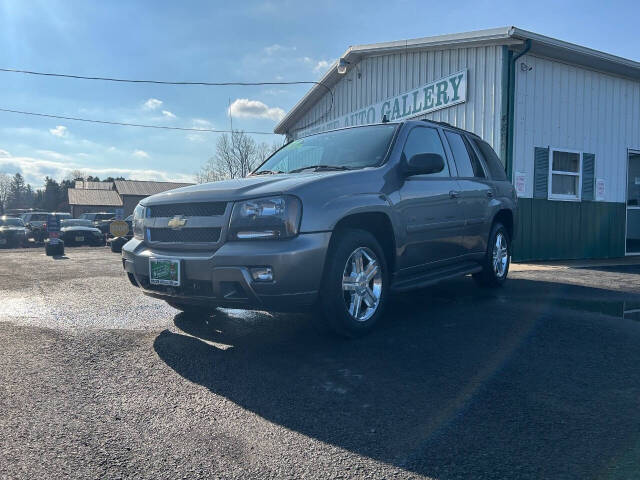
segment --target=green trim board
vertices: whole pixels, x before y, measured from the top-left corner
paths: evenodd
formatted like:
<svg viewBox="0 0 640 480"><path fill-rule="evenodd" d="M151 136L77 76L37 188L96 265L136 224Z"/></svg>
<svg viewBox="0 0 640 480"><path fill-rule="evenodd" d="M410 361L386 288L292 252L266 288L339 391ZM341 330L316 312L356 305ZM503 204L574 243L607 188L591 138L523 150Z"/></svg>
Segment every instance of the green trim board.
<svg viewBox="0 0 640 480"><path fill-rule="evenodd" d="M625 234L626 208L624 203L582 201L582 202L555 201L543 199L519 198L518 203L518 216L512 255L514 261L607 258L621 257L625 255Z"/></svg>

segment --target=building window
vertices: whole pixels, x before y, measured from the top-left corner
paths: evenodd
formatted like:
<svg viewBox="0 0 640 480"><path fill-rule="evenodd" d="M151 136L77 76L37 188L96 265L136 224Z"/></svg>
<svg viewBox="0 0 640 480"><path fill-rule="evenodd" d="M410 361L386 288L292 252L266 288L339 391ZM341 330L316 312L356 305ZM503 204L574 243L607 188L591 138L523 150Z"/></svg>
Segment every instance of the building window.
<svg viewBox="0 0 640 480"><path fill-rule="evenodd" d="M550 155L549 184L548 198L557 200L580 201L580 192L582 169L582 153L575 151L550 149Z"/></svg>

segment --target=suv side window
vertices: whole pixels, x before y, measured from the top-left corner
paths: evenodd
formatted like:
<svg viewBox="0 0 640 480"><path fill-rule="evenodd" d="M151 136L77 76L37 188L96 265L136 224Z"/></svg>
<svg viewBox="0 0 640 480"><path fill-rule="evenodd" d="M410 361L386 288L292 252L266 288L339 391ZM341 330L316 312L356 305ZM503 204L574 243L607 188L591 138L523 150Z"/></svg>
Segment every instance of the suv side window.
<svg viewBox="0 0 640 480"><path fill-rule="evenodd" d="M472 139L479 151L484 158L486 164L489 170L489 172L493 180L502 181L507 180L505 169L496 153L488 143L477 138L472 138Z"/></svg>
<svg viewBox="0 0 640 480"><path fill-rule="evenodd" d="M481 164L475 154L470 154L470 150L467 146L462 136L456 132L445 130L445 134L451 148L458 171L459 177L470 177L485 178L485 174Z"/></svg>
<svg viewBox="0 0 640 480"><path fill-rule="evenodd" d="M442 156L445 166L441 172L430 174L428 176L441 177L450 177L450 172L443 146L438 132L435 128L427 127L416 127L410 131L404 146L403 152L407 160L414 155L422 153L436 153Z"/></svg>

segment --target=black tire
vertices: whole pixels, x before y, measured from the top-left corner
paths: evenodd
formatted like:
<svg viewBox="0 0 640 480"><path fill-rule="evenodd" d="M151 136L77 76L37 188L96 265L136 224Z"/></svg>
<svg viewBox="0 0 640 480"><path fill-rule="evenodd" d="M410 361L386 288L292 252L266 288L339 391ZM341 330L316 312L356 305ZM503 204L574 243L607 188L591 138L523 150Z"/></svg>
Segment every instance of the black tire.
<svg viewBox="0 0 640 480"><path fill-rule="evenodd" d="M482 287L500 287L506 282L511 261L511 240L507 230L502 223L496 222L492 227L489 237L485 257L482 263L482 271L472 275L477 284ZM498 269L494 268L494 250L497 250L496 245L498 236L502 237L503 242L506 242L506 265Z"/></svg>
<svg viewBox="0 0 640 480"><path fill-rule="evenodd" d="M198 305L194 304L183 303L171 301L165 301L168 305L188 315L199 316L207 316L211 314L215 309L214 307Z"/></svg>
<svg viewBox="0 0 640 480"><path fill-rule="evenodd" d="M324 323L337 334L351 338L359 337L370 332L383 314L387 299L389 287L389 278L386 259L382 247L372 234L364 230L346 229L335 232L329 249L320 292L320 305ZM370 258L375 261L379 269L369 282L363 277L359 281L353 269L355 265L351 260L362 254L361 261L363 275L371 264ZM361 290L348 291L343 289L343 277L347 278L347 270L351 270L348 276L354 276L353 287ZM363 317L357 320L352 313ZM374 306L369 305L366 299L370 299ZM355 308L356 302L361 307ZM365 312L359 312L363 307ZM373 302L377 295L377 301ZM361 299L358 303L355 299Z"/></svg>
<svg viewBox="0 0 640 480"><path fill-rule="evenodd" d="M45 252L47 256L63 256L64 254L64 243L60 242L56 244L51 244L50 242L46 242L45 245Z"/></svg>
<svg viewBox="0 0 640 480"><path fill-rule="evenodd" d="M123 247L126 242L127 244L127 239L123 237L116 237L118 238L113 238L110 243L110 247L112 252L117 253L121 253Z"/></svg>

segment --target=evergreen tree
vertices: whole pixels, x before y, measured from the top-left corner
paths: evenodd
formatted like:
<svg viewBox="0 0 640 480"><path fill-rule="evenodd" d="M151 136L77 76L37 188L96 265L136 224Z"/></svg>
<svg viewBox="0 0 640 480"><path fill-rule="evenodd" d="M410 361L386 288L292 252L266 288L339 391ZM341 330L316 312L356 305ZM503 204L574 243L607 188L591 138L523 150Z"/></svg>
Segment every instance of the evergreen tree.
<svg viewBox="0 0 640 480"><path fill-rule="evenodd" d="M55 211L58 209L61 199L61 195L60 186L57 181L47 176L45 179L44 202L44 209L48 211Z"/></svg>
<svg viewBox="0 0 640 480"><path fill-rule="evenodd" d="M24 179L20 173L16 173L12 179L9 188L9 193L7 201L8 208L26 208L25 201L26 186Z"/></svg>

